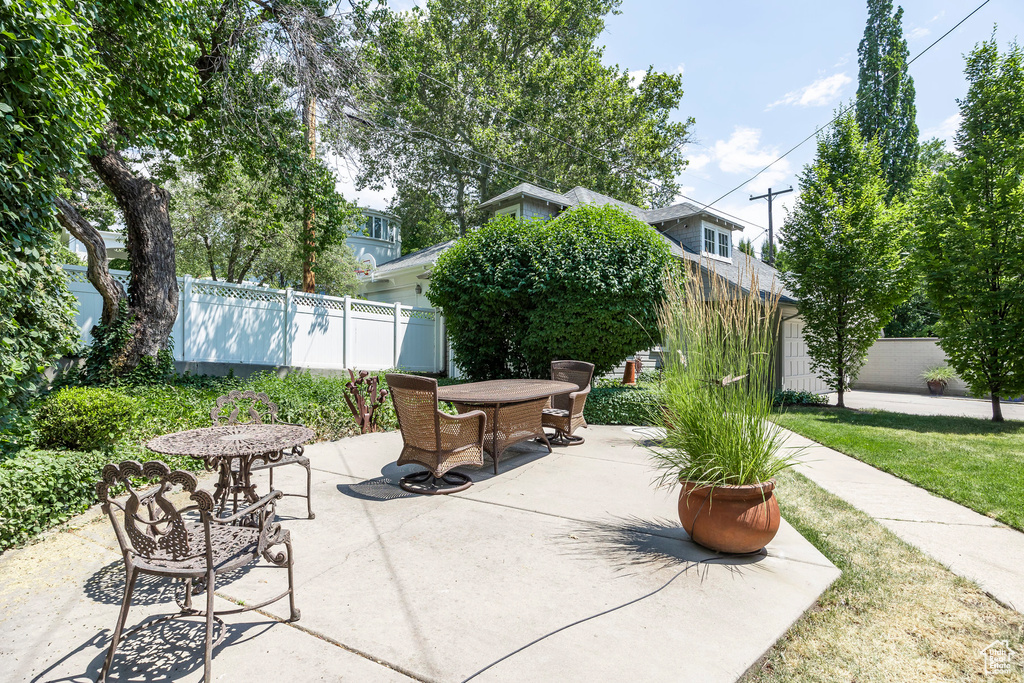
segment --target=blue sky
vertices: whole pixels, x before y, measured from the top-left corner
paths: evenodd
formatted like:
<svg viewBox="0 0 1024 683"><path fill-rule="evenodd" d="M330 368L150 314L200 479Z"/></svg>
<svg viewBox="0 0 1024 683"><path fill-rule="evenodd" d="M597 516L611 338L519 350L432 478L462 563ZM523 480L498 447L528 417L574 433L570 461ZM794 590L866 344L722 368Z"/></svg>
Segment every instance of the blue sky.
<svg viewBox="0 0 1024 683"><path fill-rule="evenodd" d="M857 46L862 36L867 13L865 0L792 0L782 3L675 0L623 0L620 14L609 17L599 42L605 46L604 62L637 73L652 65L656 70L682 73L685 93L676 114L679 119L694 116L693 143L685 149L691 165L679 176L685 195L704 203L717 199L832 118L835 108L855 96L857 76ZM1001 46L1024 34L1024 3L1020 0L992 0L976 14L910 66L917 93L917 121L923 137L950 137L956 128L957 98L966 94L962 55L991 35L995 24ZM743 234L760 242L767 219L766 201L749 202L749 195L797 185L797 173L815 156L813 139L753 181L715 204L716 208L741 217L750 225ZM974 9L983 0L909 0L902 3L904 32L912 58ZM343 177L342 192L368 206L383 209L390 193L354 193ZM780 225L797 192L783 196L775 205L775 225ZM399 9L413 4L407 0L392 4Z"/></svg>

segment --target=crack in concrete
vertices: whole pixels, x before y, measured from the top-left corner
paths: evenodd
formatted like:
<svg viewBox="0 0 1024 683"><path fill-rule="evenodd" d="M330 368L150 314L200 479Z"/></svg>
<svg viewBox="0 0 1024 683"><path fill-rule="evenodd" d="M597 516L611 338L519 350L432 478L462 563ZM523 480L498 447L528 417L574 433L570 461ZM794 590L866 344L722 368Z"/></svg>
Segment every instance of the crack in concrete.
<svg viewBox="0 0 1024 683"><path fill-rule="evenodd" d="M881 520L900 522L918 523L923 524L934 524L948 526L965 526L981 528L1001 529L1014 530L992 519L992 524L969 523L963 522L947 522L936 520L927 520L909 519L886 517L876 517L876 519Z"/></svg>

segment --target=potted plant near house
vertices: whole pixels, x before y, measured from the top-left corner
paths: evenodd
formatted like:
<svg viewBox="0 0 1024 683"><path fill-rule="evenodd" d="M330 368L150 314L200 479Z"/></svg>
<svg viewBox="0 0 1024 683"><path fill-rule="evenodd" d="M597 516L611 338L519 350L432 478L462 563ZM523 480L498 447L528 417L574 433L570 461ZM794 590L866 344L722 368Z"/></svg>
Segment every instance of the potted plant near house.
<svg viewBox="0 0 1024 683"><path fill-rule="evenodd" d="M920 375L926 382L931 395L943 395L949 380L955 378L955 371L948 366L943 365L928 369Z"/></svg>
<svg viewBox="0 0 1024 683"><path fill-rule="evenodd" d="M753 275L742 290L715 275L703 276L696 267L669 275L666 284L667 297L660 318L665 363L663 379L663 409L654 419L664 430L664 440L651 448L653 461L661 473L659 484L680 487L679 514L683 527L695 542L718 552L747 553L761 549L774 538L780 523L774 476L794 463L793 457L780 451L784 438L780 427L770 420L774 391L774 338L777 327L777 295L763 292Z"/></svg>

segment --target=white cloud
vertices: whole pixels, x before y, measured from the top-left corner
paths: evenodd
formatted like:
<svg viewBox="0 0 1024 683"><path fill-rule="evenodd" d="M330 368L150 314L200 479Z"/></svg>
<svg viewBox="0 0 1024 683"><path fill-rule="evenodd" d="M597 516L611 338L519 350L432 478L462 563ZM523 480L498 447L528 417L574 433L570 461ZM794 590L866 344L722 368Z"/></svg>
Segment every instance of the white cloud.
<svg viewBox="0 0 1024 683"><path fill-rule="evenodd" d="M332 153L327 155L326 162L334 169L336 178L336 189L347 200L354 202L361 207L379 210L384 210L389 204L395 193L394 187L387 185L381 190L364 189L356 191L355 184L355 179L357 172L354 164Z"/></svg>
<svg viewBox="0 0 1024 683"><path fill-rule="evenodd" d="M685 63L680 63L676 68L676 70L675 70L677 74L682 75L685 73Z"/></svg>
<svg viewBox="0 0 1024 683"><path fill-rule="evenodd" d="M698 154L688 158L689 163L686 168L687 170L698 171L707 165L711 161L711 157L706 154Z"/></svg>
<svg viewBox="0 0 1024 683"><path fill-rule="evenodd" d="M940 19L945 15L945 11L943 10L942 10L932 18L929 22L930 23Z"/></svg>
<svg viewBox="0 0 1024 683"><path fill-rule="evenodd" d="M642 69L637 70L633 70L628 72L629 79L631 87L636 88L638 87L640 83L646 75L646 70Z"/></svg>
<svg viewBox="0 0 1024 683"><path fill-rule="evenodd" d="M938 125L921 132L921 139L928 139L935 137L945 140L950 140L958 129L962 118L959 113L955 113L944 120Z"/></svg>
<svg viewBox="0 0 1024 683"><path fill-rule="evenodd" d="M830 76L821 78L806 86L797 90L789 92L780 99L768 105L766 111L781 105L814 106L825 106L835 101L841 90L846 84L850 83L852 79L844 73L837 73Z"/></svg>
<svg viewBox="0 0 1024 683"><path fill-rule="evenodd" d="M931 34L931 30L923 27L916 27L910 31L908 36L909 40L916 40L927 36Z"/></svg>

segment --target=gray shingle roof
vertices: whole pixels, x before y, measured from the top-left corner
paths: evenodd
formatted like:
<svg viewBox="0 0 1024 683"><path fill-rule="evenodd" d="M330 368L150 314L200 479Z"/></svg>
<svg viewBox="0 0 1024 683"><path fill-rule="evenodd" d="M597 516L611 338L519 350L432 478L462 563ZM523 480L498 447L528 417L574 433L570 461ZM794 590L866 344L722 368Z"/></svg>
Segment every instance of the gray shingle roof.
<svg viewBox="0 0 1024 683"><path fill-rule="evenodd" d="M478 209L499 204L507 199L521 195L525 195L557 204L564 207L573 206L567 200L565 196L529 183L521 183L505 192L478 205Z"/></svg>
<svg viewBox="0 0 1024 683"><path fill-rule="evenodd" d="M610 204L615 205L641 220L645 220L644 215L646 211L634 205L618 200L606 195L578 186L563 195L570 201L572 206L588 204L600 206Z"/></svg>
<svg viewBox="0 0 1024 683"><path fill-rule="evenodd" d="M397 271L418 266L432 266L438 257L442 253L456 241L455 239L440 243L405 255L397 259L385 263L376 268L374 272L374 277L381 277Z"/></svg>

